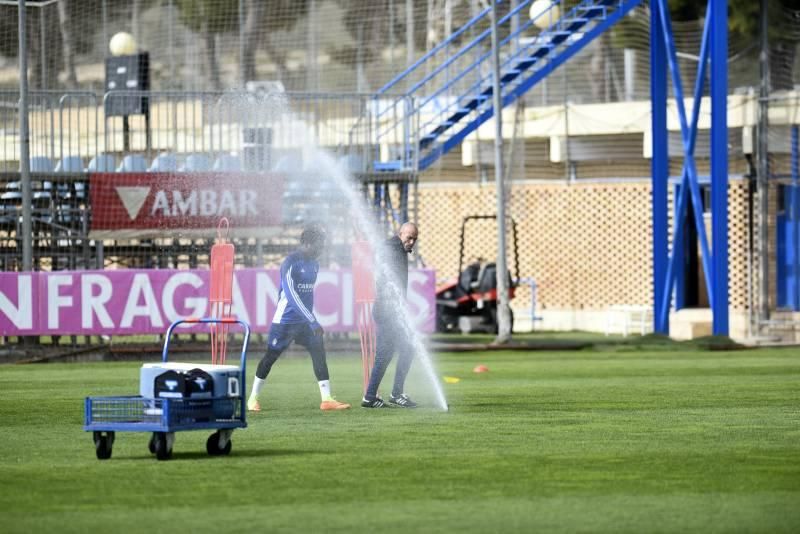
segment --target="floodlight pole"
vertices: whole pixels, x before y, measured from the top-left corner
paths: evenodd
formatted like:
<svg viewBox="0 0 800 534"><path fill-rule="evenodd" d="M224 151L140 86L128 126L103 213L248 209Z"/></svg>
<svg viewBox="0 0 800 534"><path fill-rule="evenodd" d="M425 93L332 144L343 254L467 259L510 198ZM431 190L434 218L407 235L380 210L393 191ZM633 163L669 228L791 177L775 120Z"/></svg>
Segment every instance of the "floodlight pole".
<svg viewBox="0 0 800 534"><path fill-rule="evenodd" d="M497 207L498 246L496 264L497 314L498 334L494 343L505 343L511 339L511 321L509 303L508 272L506 257L506 206L503 163L502 110L500 75L499 41L497 23L498 19L497 2L493 0L491 12L491 33L493 84L493 101L495 128L494 154L495 158L495 175Z"/></svg>
<svg viewBox="0 0 800 534"><path fill-rule="evenodd" d="M244 58L245 54L244 32L244 28L246 17L244 4L244 0L238 0L238 17L239 63L239 71L241 87L243 90L247 80L245 78Z"/></svg>
<svg viewBox="0 0 800 534"><path fill-rule="evenodd" d="M761 323L769 319L769 272L768 239L769 235L768 224L769 203L768 196L769 167L768 150L768 139L769 123L768 116L769 106L770 78L768 32L768 19L767 0L761 0L760 27L760 52L759 56L760 78L757 130L757 150L756 154L757 166L758 224L758 271L759 275L758 292L758 305L756 309L757 325L756 333L760 332Z"/></svg>
<svg viewBox="0 0 800 534"><path fill-rule="evenodd" d="M32 204L29 152L28 97L28 78L26 28L26 11L25 0L19 0L18 4L19 43L18 47L20 80L19 122L20 134L20 167L22 198L22 271L32 271L33 266L32 257Z"/></svg>

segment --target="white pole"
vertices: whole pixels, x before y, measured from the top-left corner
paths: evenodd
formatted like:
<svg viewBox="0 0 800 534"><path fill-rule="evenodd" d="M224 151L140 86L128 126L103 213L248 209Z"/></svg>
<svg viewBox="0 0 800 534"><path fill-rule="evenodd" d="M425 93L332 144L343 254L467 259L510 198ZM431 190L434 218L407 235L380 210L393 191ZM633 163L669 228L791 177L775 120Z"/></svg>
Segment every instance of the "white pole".
<svg viewBox="0 0 800 534"><path fill-rule="evenodd" d="M497 22L498 18L497 7L497 2L493 0L491 13L492 17L492 30L491 35L493 78L493 99L495 130L494 154L495 158L495 174L497 206L498 247L496 264L497 310L498 334L495 343L504 343L511 340L511 321L509 303L508 272L506 258L506 206L503 165L502 108L500 77L500 69L499 44Z"/></svg>
<svg viewBox="0 0 800 534"><path fill-rule="evenodd" d="M32 197L30 172L29 153L28 94L28 78L26 28L26 11L25 0L19 0L18 5L19 41L18 50L19 54L20 84L19 118L20 126L20 168L22 191L22 246L23 250L22 271L31 271L33 267L32 256L32 227L31 220L32 216L31 201Z"/></svg>
<svg viewBox="0 0 800 534"><path fill-rule="evenodd" d="M238 0L238 34L239 56L239 79L242 90L244 88L246 82L245 75L244 61L245 51L244 33L245 17L245 13L244 0Z"/></svg>

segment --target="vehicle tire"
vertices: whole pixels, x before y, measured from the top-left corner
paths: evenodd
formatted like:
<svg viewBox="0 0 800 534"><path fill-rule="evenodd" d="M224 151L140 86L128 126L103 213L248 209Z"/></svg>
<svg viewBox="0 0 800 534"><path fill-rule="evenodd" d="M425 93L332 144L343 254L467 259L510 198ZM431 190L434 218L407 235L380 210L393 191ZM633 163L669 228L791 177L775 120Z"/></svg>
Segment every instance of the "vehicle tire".
<svg viewBox="0 0 800 534"><path fill-rule="evenodd" d="M148 449L151 454L155 454L156 452L156 432L152 433L152 434L148 443Z"/></svg>
<svg viewBox="0 0 800 534"><path fill-rule="evenodd" d="M104 434L100 432L94 432L94 440L96 451L96 455L99 460L103 460L111 458L112 454L113 439L113 434Z"/></svg>
<svg viewBox="0 0 800 534"><path fill-rule="evenodd" d="M208 454L212 456L216 456L221 454L219 446L219 433L215 432L209 436L206 443L206 447Z"/></svg>
<svg viewBox="0 0 800 534"><path fill-rule="evenodd" d="M457 315L449 311L447 307L440 305L436 309L436 331L440 333L446 333L454 331L458 323Z"/></svg>
<svg viewBox="0 0 800 534"><path fill-rule="evenodd" d="M224 455L228 455L232 449L232 440L229 438L224 448L220 448L219 444L220 434L219 432L214 432L216 433L211 434L207 440L206 446L208 454L212 456Z"/></svg>
<svg viewBox="0 0 800 534"><path fill-rule="evenodd" d="M162 461L170 459L172 455L172 450L168 448L166 433L162 432L154 433L154 445L156 457L158 460Z"/></svg>

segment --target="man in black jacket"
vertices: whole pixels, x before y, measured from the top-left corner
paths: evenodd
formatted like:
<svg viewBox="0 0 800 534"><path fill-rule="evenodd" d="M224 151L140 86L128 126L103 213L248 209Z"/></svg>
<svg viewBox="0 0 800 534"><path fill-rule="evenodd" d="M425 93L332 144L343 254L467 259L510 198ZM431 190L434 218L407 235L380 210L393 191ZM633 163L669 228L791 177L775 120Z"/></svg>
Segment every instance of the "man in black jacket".
<svg viewBox="0 0 800 534"><path fill-rule="evenodd" d="M385 242L382 254L378 254L378 260L386 263L386 269L379 271L376 287L376 300L373 312L376 328L376 355L367 390L361 404L364 408L382 408L387 403L376 394L381 381L395 352L399 353L398 357L393 388L388 403L398 407L413 408L418 405L404 393L404 384L414 356L409 337L403 328L402 319L408 280L408 253L412 251L418 237L418 229L415 223L407 222L400 226L398 234Z"/></svg>

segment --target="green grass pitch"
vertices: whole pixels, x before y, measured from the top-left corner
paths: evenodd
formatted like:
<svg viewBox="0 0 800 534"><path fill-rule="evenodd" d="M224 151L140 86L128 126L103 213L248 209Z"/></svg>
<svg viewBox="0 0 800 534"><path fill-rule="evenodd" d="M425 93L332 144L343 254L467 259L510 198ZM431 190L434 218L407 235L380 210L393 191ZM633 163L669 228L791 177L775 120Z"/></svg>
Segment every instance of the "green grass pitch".
<svg viewBox="0 0 800 534"><path fill-rule="evenodd" d="M322 413L309 359L294 356L277 362L261 400L266 411L248 418L249 428L235 431L229 457L209 457L204 450L208 432L178 432L172 460L159 463L147 450L148 433L118 433L111 460L97 461L90 434L82 432L84 396L137 393L139 363L97 363L0 366L0 413L4 449L0 459L0 527L3 532L343 532L800 532L800 350L702 351L685 347L678 349L640 349L440 354L436 356L439 374L461 378L458 384L444 384L451 411L385 409ZM360 359L336 355L329 360L335 396L356 404L360 389ZM417 365L408 389L423 401L431 402ZM471 369L482 362L491 372L475 375ZM253 351L247 374L252 377L257 351Z"/></svg>

